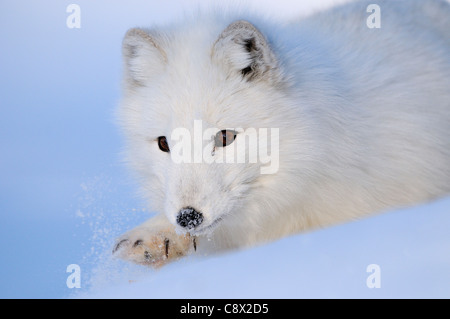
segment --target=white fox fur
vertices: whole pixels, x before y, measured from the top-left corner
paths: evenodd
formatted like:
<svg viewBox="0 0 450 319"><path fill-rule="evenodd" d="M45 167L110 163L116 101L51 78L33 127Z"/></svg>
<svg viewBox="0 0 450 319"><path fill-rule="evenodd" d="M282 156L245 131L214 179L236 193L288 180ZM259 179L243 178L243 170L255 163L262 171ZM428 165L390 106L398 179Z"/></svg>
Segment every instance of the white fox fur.
<svg viewBox="0 0 450 319"><path fill-rule="evenodd" d="M359 1L327 10L303 19L280 23L241 13L206 13L163 28L129 30L124 39L124 92L118 115L127 139L127 159L142 184L142 193L158 216L120 237L114 251L122 257L136 262L158 266L193 251L211 252L255 245L296 233L352 220L391 209L425 202L450 194L450 7L445 1L378 1L381 12L381 28L368 28L366 21L369 15L366 9L370 2ZM158 146L158 137L167 136L168 147L172 147L171 132L180 127L193 131L194 120L202 120L203 128L279 128L279 170L273 174L260 174L261 163L234 164L172 163L170 152L162 152ZM194 207L205 217L201 225L188 231L176 224L177 213L184 207Z"/></svg>

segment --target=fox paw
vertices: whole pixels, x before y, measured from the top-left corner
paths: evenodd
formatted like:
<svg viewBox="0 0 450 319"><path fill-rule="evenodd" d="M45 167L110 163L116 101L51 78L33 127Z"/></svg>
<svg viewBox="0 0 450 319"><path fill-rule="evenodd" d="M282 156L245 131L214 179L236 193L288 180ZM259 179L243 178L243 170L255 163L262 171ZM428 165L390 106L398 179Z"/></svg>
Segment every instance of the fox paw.
<svg viewBox="0 0 450 319"><path fill-rule="evenodd" d="M191 247L196 248L195 239L188 234L184 235L179 235L170 231L158 231L141 228L137 228L127 233L117 240L112 252L116 257L139 264L150 266L158 268L169 262L180 258L188 253Z"/></svg>

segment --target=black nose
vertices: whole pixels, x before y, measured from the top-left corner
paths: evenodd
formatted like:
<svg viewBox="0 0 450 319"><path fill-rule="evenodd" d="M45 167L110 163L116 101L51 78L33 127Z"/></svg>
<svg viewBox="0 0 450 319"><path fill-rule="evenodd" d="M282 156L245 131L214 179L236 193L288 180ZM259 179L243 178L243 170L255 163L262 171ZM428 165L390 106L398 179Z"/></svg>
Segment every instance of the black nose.
<svg viewBox="0 0 450 319"><path fill-rule="evenodd" d="M180 210L177 216L176 221L179 225L183 227L188 229L192 229L200 225L203 221L203 214L197 211L191 207L187 207Z"/></svg>

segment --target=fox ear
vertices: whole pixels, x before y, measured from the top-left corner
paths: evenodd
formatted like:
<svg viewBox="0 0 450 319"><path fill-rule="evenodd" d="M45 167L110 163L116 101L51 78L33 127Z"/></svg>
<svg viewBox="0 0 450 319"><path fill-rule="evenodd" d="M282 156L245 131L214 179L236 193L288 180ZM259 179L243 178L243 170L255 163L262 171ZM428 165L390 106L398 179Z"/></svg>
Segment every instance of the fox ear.
<svg viewBox="0 0 450 319"><path fill-rule="evenodd" d="M279 73L277 60L265 37L257 28L247 21L241 20L232 23L222 32L213 47L213 57L223 62L242 77L248 81L252 81L258 79L277 80Z"/></svg>
<svg viewBox="0 0 450 319"><path fill-rule="evenodd" d="M135 28L128 30L123 40L122 50L124 65L125 81L132 86L143 86L150 77L155 74L162 71L166 62L166 55L158 43L157 39L148 32L142 29Z"/></svg>

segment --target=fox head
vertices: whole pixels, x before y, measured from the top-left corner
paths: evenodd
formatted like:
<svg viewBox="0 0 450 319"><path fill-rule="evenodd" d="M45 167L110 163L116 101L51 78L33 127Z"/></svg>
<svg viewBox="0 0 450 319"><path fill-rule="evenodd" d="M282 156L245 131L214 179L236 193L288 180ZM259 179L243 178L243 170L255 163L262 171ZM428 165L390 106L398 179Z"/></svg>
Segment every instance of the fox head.
<svg viewBox="0 0 450 319"><path fill-rule="evenodd" d="M127 138L126 159L135 171L142 185L142 193L148 199L152 209L164 213L179 231L199 235L211 232L225 222L238 225L242 218L255 218L255 214L245 215L246 210L255 209L263 218L264 212L282 204L284 200L279 189L296 189L298 185L291 187L286 179L280 184L280 176L289 172L285 168L294 157L283 156L283 152L296 152L295 141L306 139L301 128L288 127L286 119L292 119L295 115L289 97L289 87L286 83L283 71L271 44L263 34L251 23L240 20L227 25L217 21L205 24L197 23L181 28L170 28L162 31L156 30L132 29L127 32L123 41L124 78L123 83L124 92L118 115Z"/></svg>

